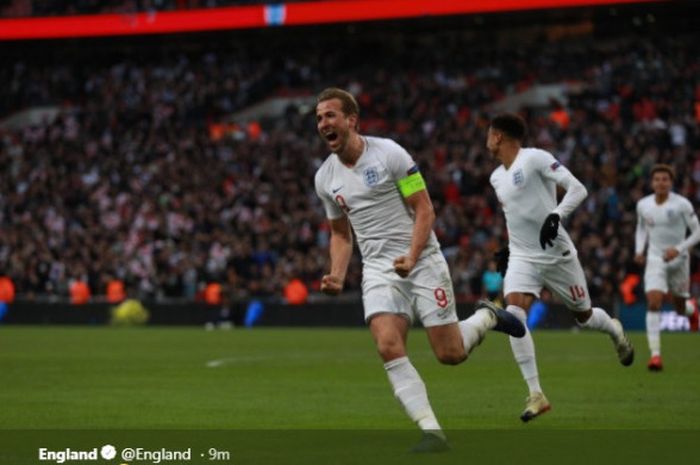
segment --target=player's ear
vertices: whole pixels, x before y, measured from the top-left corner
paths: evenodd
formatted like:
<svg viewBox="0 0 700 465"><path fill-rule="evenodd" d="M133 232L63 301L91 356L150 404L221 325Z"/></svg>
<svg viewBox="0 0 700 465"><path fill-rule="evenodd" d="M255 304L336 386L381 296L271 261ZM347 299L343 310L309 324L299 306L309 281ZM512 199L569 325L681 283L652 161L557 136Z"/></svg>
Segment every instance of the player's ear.
<svg viewBox="0 0 700 465"><path fill-rule="evenodd" d="M358 115L354 114L352 114L348 116L348 118L349 126L354 129L354 130L359 131Z"/></svg>

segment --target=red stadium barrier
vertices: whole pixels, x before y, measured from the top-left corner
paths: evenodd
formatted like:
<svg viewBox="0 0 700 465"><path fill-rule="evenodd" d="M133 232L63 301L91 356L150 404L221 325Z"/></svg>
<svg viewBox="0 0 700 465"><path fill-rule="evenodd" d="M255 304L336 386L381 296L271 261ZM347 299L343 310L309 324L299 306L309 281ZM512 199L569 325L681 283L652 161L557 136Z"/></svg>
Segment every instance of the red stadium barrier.
<svg viewBox="0 0 700 465"><path fill-rule="evenodd" d="M343 1L343 0L323 2L320 8L318 3L300 3L287 5L285 25L302 25L339 22L346 22L448 15L502 12L523 10L608 5L606 4L645 3L653 2L656 0L621 0L500 0L496 1L488 0L453 0L449 1L403 0L387 0L383 1L369 0Z"/></svg>
<svg viewBox="0 0 700 465"><path fill-rule="evenodd" d="M479 0L338 0L332 1L261 5L164 12L148 12L132 14L113 14L7 19L0 20L0 40L48 39L155 34L300 25L392 19L511 11L535 9L559 8L621 4L661 2L671 0L501 0L497 1Z"/></svg>

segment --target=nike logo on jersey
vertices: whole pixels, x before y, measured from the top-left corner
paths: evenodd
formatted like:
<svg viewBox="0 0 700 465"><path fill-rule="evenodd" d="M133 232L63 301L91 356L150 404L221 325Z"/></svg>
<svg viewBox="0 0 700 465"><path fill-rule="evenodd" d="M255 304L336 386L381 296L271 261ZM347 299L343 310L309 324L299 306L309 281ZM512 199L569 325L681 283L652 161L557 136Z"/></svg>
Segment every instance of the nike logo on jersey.
<svg viewBox="0 0 700 465"><path fill-rule="evenodd" d="M345 186L341 186L335 189L332 189L332 193L334 194L336 193L344 187Z"/></svg>

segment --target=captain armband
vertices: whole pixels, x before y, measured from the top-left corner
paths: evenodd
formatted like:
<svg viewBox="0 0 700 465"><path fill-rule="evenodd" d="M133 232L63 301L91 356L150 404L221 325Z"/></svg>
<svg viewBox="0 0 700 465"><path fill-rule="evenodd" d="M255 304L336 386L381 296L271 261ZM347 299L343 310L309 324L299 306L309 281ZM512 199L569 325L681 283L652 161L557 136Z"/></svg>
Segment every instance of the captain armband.
<svg viewBox="0 0 700 465"><path fill-rule="evenodd" d="M406 177L398 180L398 186L401 193L404 198L406 198L419 191L426 189L426 185L424 180L420 172L416 172Z"/></svg>

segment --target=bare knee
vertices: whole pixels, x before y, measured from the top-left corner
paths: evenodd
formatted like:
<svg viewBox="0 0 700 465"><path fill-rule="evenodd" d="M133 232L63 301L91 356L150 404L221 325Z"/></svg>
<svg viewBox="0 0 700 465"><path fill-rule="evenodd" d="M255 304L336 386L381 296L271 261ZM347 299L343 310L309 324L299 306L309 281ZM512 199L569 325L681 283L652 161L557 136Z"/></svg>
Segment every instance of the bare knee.
<svg viewBox="0 0 700 465"><path fill-rule="evenodd" d="M647 300L648 311L656 312L660 311L663 304L664 296L663 292L657 291L651 291L646 294Z"/></svg>
<svg viewBox="0 0 700 465"><path fill-rule="evenodd" d="M435 354L439 362L446 365L457 365L461 363L467 359L467 355L463 349L457 348L449 348L445 349L442 349Z"/></svg>
<svg viewBox="0 0 700 465"><path fill-rule="evenodd" d="M651 302L648 305L648 311L655 312L659 312L661 309L662 305L661 303Z"/></svg>
<svg viewBox="0 0 700 465"><path fill-rule="evenodd" d="M370 330L373 336L378 353L384 362L388 362L392 360L406 356L405 343L409 323L406 319L396 315L386 314L379 314L370 321Z"/></svg>
<svg viewBox="0 0 700 465"><path fill-rule="evenodd" d="M457 323L428 327L426 329L433 352L440 363L447 365L456 365L466 360L467 356L465 349L465 344Z"/></svg>
<svg viewBox="0 0 700 465"><path fill-rule="evenodd" d="M402 357L406 356L405 348L403 342L398 338L386 338L381 340L377 341L377 350L380 356L384 362L386 362Z"/></svg>
<svg viewBox="0 0 700 465"><path fill-rule="evenodd" d="M521 308L526 311L528 311L535 299L535 295L517 292L516 292L514 293L509 293L506 298L507 305L513 305Z"/></svg>

